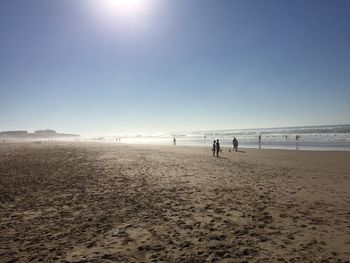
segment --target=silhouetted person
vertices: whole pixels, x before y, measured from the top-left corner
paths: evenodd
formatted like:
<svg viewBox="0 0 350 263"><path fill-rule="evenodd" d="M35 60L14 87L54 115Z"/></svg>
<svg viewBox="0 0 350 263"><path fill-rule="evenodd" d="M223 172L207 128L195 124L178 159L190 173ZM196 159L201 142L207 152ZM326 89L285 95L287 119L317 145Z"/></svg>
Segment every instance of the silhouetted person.
<svg viewBox="0 0 350 263"><path fill-rule="evenodd" d="M216 148L216 142L214 139L213 143L212 152L213 152L213 156L215 156Z"/></svg>
<svg viewBox="0 0 350 263"><path fill-rule="evenodd" d="M176 138L174 136L173 140L173 144L175 147L176 143Z"/></svg>
<svg viewBox="0 0 350 263"><path fill-rule="evenodd" d="M238 147L238 141L234 136L233 143L234 149L237 153Z"/></svg>
<svg viewBox="0 0 350 263"><path fill-rule="evenodd" d="M217 139L216 146L216 156L219 157L220 147L219 139Z"/></svg>
<svg viewBox="0 0 350 263"><path fill-rule="evenodd" d="M261 135L259 135L258 138L259 145L259 149L261 149Z"/></svg>

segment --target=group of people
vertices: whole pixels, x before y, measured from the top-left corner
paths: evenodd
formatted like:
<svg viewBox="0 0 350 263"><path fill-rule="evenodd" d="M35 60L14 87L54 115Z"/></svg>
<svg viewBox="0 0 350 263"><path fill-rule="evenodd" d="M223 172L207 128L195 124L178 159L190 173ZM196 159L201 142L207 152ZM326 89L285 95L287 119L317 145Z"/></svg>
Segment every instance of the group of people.
<svg viewBox="0 0 350 263"><path fill-rule="evenodd" d="M220 148L220 144L219 139L215 140L213 142L213 149L212 147L213 156L215 156L215 153L218 158L219 156Z"/></svg>
<svg viewBox="0 0 350 263"><path fill-rule="evenodd" d="M214 156L216 155L218 158L221 151L219 139L213 141L213 145L212 149L213 155ZM234 138L232 142L233 146L233 151L236 151L237 153L238 147L238 141L234 136Z"/></svg>

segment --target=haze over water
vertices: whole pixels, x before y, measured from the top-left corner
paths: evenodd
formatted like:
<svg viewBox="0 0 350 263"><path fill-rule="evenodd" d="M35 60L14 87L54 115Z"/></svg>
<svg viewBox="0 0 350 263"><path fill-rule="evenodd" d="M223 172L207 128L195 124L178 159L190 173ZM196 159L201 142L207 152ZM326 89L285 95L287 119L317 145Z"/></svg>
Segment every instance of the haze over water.
<svg viewBox="0 0 350 263"><path fill-rule="evenodd" d="M301 150L327 150L350 151L350 125L337 125L335 126L319 126L297 127L273 128L243 129L195 131L188 131L168 133L132 134L121 134L106 136L82 137L82 141L95 141L111 143L144 144L151 144L172 145L174 137L176 139L176 145L183 146L204 146L211 147L213 140L220 139L221 146L232 148L232 140L234 137L238 138L240 148L251 148ZM260 134L261 140L260 146L258 138Z"/></svg>

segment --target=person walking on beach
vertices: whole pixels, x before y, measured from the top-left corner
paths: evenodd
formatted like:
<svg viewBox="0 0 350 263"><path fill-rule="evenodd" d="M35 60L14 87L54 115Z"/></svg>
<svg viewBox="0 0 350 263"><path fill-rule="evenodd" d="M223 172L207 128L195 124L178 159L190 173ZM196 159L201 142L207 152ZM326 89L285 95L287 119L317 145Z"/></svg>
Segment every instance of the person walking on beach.
<svg viewBox="0 0 350 263"><path fill-rule="evenodd" d="M214 139L213 143L212 152L213 152L213 156L215 156L216 148L216 142Z"/></svg>
<svg viewBox="0 0 350 263"><path fill-rule="evenodd" d="M174 136L173 141L173 145L176 146L176 138Z"/></svg>
<svg viewBox="0 0 350 263"><path fill-rule="evenodd" d="M259 149L261 149L261 135L259 135L258 138L259 145Z"/></svg>
<svg viewBox="0 0 350 263"><path fill-rule="evenodd" d="M237 153L238 147L238 139L237 141L236 137L234 137L233 142L234 149Z"/></svg>
<svg viewBox="0 0 350 263"><path fill-rule="evenodd" d="M216 146L216 156L219 157L220 147L219 139L217 139Z"/></svg>

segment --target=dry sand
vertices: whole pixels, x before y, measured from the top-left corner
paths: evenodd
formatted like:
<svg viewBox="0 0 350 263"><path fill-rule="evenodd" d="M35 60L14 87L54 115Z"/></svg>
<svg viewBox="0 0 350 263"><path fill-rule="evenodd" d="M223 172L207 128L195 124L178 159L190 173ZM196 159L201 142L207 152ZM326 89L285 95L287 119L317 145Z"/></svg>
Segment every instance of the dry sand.
<svg viewBox="0 0 350 263"><path fill-rule="evenodd" d="M350 152L315 152L268 150L245 150L230 154L226 148L221 158L212 157L210 148L111 145L105 144L48 144L2 144L0 148L0 262L212 262L349 262L350 256Z"/></svg>

